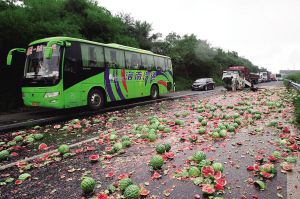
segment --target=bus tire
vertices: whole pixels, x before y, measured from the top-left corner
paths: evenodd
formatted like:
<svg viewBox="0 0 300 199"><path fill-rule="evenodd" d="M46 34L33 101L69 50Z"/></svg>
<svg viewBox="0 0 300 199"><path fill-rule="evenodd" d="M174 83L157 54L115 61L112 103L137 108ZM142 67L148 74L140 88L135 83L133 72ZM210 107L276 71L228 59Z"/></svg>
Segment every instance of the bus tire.
<svg viewBox="0 0 300 199"><path fill-rule="evenodd" d="M88 104L89 108L94 110L99 109L103 107L105 102L104 94L98 89L94 89L90 90L90 91L88 95Z"/></svg>
<svg viewBox="0 0 300 199"><path fill-rule="evenodd" d="M154 84L154 85L151 86L150 93L150 98L153 99L157 99L159 95L159 91L158 86Z"/></svg>

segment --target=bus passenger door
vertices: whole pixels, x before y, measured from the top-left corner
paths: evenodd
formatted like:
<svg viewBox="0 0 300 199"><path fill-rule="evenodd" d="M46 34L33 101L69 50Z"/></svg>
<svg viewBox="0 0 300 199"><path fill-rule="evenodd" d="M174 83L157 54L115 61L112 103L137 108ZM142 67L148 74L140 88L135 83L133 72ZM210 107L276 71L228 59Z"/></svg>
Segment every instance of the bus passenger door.
<svg viewBox="0 0 300 199"><path fill-rule="evenodd" d="M69 108L83 105L83 103L81 97L81 92L82 94L80 83L82 80L81 76L82 72L81 73L82 67L82 61L80 48L79 43L73 42L71 46L71 47L65 49L64 63L63 74L63 85L65 104L65 108Z"/></svg>

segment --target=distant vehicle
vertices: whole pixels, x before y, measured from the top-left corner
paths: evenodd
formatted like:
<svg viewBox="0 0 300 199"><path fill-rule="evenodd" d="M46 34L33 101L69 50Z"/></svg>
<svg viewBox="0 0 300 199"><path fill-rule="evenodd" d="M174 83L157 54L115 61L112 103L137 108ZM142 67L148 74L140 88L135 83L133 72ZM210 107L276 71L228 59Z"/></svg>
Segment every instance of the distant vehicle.
<svg viewBox="0 0 300 199"><path fill-rule="evenodd" d="M264 71L266 72L260 72L260 81L258 82L267 82L268 80L268 72Z"/></svg>
<svg viewBox="0 0 300 199"><path fill-rule="evenodd" d="M26 53L27 57L25 65L24 76L22 84L22 93L25 106L35 106L62 109L89 105L90 109L99 109L107 102L150 96L153 100L161 94L168 93L174 90L172 63L169 57L152 53L154 52L116 44L106 44L68 37L51 37L38 40L32 42L27 49L21 48L12 49L7 56L7 65L11 65L13 52L17 52Z"/></svg>
<svg viewBox="0 0 300 199"><path fill-rule="evenodd" d="M224 83L224 87L228 90L234 90L232 91L238 90L242 90L246 86L251 87L254 83L258 82L259 77L258 75L254 73L250 73L250 71L247 67L243 66L231 66L233 67L229 67L226 71L223 71L223 74L222 79Z"/></svg>
<svg viewBox="0 0 300 199"><path fill-rule="evenodd" d="M215 83L212 78L199 78L201 79L197 79L192 85L192 88L190 89L195 90L203 90L207 91L208 90L213 90L215 87Z"/></svg>
<svg viewBox="0 0 300 199"><path fill-rule="evenodd" d="M273 81L277 81L276 75L274 74L270 74L270 80Z"/></svg>
<svg viewBox="0 0 300 199"><path fill-rule="evenodd" d="M281 75L282 74L276 74L276 77L277 81L283 81L283 79Z"/></svg>
<svg viewBox="0 0 300 199"><path fill-rule="evenodd" d="M250 83L251 82L254 84L258 84L259 82L259 77L260 79L259 73L250 73L249 76Z"/></svg>

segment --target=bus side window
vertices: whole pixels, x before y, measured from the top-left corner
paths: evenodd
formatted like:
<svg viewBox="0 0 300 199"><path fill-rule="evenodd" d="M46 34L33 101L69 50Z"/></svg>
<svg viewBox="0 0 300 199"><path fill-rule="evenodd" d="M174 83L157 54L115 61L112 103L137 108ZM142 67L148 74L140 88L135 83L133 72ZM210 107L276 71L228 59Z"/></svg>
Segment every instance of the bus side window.
<svg viewBox="0 0 300 199"><path fill-rule="evenodd" d="M170 59L167 59L167 70L171 70L172 72L172 63Z"/></svg>
<svg viewBox="0 0 300 199"><path fill-rule="evenodd" d="M111 48L105 48L105 56L106 64L105 62L106 67L113 68L123 68L125 66L124 53L122 50L119 50Z"/></svg>
<svg viewBox="0 0 300 199"><path fill-rule="evenodd" d="M146 70L147 69L149 64L148 63L147 55L143 54L141 54L141 61L142 61L140 69L142 70Z"/></svg>
<svg viewBox="0 0 300 199"><path fill-rule="evenodd" d="M167 71L168 70L167 59L166 58L162 58L164 59L164 66L163 71Z"/></svg>
<svg viewBox="0 0 300 199"><path fill-rule="evenodd" d="M126 68L130 69L137 70L140 68L141 64L141 57L139 53L130 52L126 51L125 54L126 64Z"/></svg>
<svg viewBox="0 0 300 199"><path fill-rule="evenodd" d="M157 70L164 70L165 66L164 65L164 59L160 57L155 57L155 65Z"/></svg>
<svg viewBox="0 0 300 199"><path fill-rule="evenodd" d="M149 70L151 70L155 71L156 69L155 61L155 57L150 55L148 55L149 62L149 64L150 62L149 67L150 65Z"/></svg>
<svg viewBox="0 0 300 199"><path fill-rule="evenodd" d="M104 60L103 47L81 43L81 47L82 59L83 67L104 67Z"/></svg>

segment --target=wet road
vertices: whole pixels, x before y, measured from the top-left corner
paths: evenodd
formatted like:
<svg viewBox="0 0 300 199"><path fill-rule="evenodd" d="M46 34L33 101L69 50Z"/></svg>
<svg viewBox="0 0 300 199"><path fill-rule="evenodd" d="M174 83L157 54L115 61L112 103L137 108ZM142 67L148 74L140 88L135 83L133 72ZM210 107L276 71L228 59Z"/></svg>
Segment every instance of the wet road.
<svg viewBox="0 0 300 199"><path fill-rule="evenodd" d="M151 103L155 103L157 101L161 101L187 95L201 95L205 97L217 94L219 94L223 88L221 87L216 87L215 90L205 91L181 91L173 93L166 94L161 96L158 100L149 100L148 98L144 98L134 99L123 101L108 103L103 109L96 111L89 110L85 107L81 107L69 109L61 110L52 109L38 108L33 107L32 110L27 109L23 112L13 113L7 113L0 115L0 131L7 131L16 129L25 128L37 125L47 124L59 121L63 121L74 118L80 118L85 116L125 109L143 105Z"/></svg>
<svg viewBox="0 0 300 199"><path fill-rule="evenodd" d="M222 163L224 168L223 175L228 183L220 197L227 198L288 198L287 175L281 172L280 165L283 157L273 163L278 173L272 178L263 180L267 185L266 191L260 191L251 182L263 178L258 174L247 170L248 166L257 163L255 156L260 155L266 158L276 150L282 153L286 152L290 156L299 152L289 150L290 145L284 146L278 143L279 137L288 135L290 139L300 131L291 123L293 109L279 82L272 84L265 84L259 92L230 92L212 96L198 95L170 101L165 101L121 111L117 111L85 118L77 122L70 121L62 124L43 126L39 129L31 129L21 134L24 138L30 134L44 133L45 138L30 145L25 145L23 150L10 149L21 155L0 163L0 166L19 160L23 157L46 152L37 150L39 143L45 143L51 148L47 151L57 148L59 144L65 143L70 144L96 136L97 140L72 148L72 154L68 157L62 157L55 154L42 160L32 162L32 169L22 171L30 173L31 177L18 186L14 181L0 187L1 198L32 198L38 196L42 198L82 198L82 192L80 188L81 177L85 175L92 176L97 182L95 195L103 193L110 184L117 184L119 174L129 173L134 183L138 185L143 185L150 193L148 197L181 199L182 198L194 198L197 193L202 198L209 198L202 194L202 188L193 184L192 178L179 180L174 177L176 171L188 168L194 163L188 160L191 155L200 150L206 154L207 158ZM162 170L157 171L162 175L159 179L152 179L153 172L148 164L152 156L156 154L155 147L160 143L171 143L171 150L175 155L174 159L165 160ZM143 128L150 125L148 117L156 116L160 119L160 123L166 128L170 128L170 132L158 131L156 142L150 142L143 137L147 130L136 131L139 127ZM214 131L220 123L234 123L233 116L237 112L242 121L233 133L229 133L223 138L213 138L210 132ZM120 141L123 135L129 136L132 140L132 146L112 157L108 156L104 153L106 147ZM1 179L16 178L24 168L15 166L0 172ZM201 125L198 121L198 116L202 116L208 121L205 134L201 135L197 133ZM267 126L272 121L280 122L282 126L289 128L289 133L282 134L282 127ZM88 158L94 154L98 154L104 159L97 163L91 163ZM6 144L14 137L2 136L0 140ZM250 120L253 116L252 112L260 112L261 118ZM116 130L117 141L111 141L110 136ZM191 135L196 135L198 139L195 143L190 141ZM173 125L176 120L182 120L184 125ZM277 106L268 102L276 102L283 103ZM120 192L116 191L113 195L117 199ZM198 111L197 107L203 107L204 112ZM297 177L297 169L292 172ZM68 129L62 130L65 125ZM184 136L186 140L179 139Z"/></svg>

